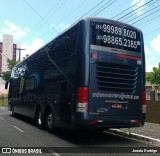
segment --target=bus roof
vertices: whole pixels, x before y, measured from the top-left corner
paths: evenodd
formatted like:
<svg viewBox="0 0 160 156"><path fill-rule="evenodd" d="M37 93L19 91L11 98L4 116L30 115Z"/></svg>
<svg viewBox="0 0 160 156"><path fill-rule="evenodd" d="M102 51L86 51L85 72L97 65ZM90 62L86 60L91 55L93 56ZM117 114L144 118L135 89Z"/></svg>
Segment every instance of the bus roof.
<svg viewBox="0 0 160 156"><path fill-rule="evenodd" d="M76 25L80 22L84 21L85 22L93 21L98 22L104 22L108 21L114 24L118 24L125 25L125 26L133 28L139 30L137 31L141 31L140 29L128 24L124 23L123 22L109 19L97 17L84 17L80 19L73 24L68 28L61 33L59 34L51 40L37 50L28 57L22 61L17 64L16 66L18 66L18 65L23 63L24 61L28 59L37 52L44 47L45 47L51 42L57 38L65 33Z"/></svg>

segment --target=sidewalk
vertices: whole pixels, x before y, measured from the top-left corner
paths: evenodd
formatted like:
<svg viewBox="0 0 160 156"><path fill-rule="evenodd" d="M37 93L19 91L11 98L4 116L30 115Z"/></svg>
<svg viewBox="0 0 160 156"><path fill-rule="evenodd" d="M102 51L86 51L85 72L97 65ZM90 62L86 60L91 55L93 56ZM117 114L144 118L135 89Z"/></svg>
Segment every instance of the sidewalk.
<svg viewBox="0 0 160 156"><path fill-rule="evenodd" d="M110 132L118 133L118 134L127 136L132 137L134 138L143 140L148 141L151 143L158 144L160 147L160 124L157 124L145 122L145 125L143 127L135 128L127 129L129 128L114 129L110 129Z"/></svg>

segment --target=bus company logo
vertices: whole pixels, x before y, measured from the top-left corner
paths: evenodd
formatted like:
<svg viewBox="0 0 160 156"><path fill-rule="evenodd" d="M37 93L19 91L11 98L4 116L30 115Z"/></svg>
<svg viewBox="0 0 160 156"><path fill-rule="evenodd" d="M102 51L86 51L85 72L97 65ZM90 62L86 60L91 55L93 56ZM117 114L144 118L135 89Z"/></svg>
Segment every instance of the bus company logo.
<svg viewBox="0 0 160 156"><path fill-rule="evenodd" d="M34 78L35 82L34 86L35 85L34 87L37 88L40 82L40 77L39 73L36 72L32 74L28 77L31 78L31 77Z"/></svg>
<svg viewBox="0 0 160 156"><path fill-rule="evenodd" d="M10 154L11 152L11 148L2 148L2 152L0 153L6 154Z"/></svg>

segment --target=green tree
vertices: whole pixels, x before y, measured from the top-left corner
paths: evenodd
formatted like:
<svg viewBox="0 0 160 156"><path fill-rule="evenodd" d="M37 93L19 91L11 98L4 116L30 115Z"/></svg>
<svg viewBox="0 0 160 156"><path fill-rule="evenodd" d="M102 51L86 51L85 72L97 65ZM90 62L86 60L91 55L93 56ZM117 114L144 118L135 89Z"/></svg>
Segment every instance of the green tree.
<svg viewBox="0 0 160 156"><path fill-rule="evenodd" d="M152 72L151 72L146 75L147 79L147 81L151 82L151 84L155 84L159 86L160 86L160 63L157 69L157 67L153 67Z"/></svg>
<svg viewBox="0 0 160 156"><path fill-rule="evenodd" d="M8 71L2 72L0 76L1 78L2 76L2 79L6 81L10 78L11 74L11 72L13 68L18 62L15 60L7 59L7 65Z"/></svg>

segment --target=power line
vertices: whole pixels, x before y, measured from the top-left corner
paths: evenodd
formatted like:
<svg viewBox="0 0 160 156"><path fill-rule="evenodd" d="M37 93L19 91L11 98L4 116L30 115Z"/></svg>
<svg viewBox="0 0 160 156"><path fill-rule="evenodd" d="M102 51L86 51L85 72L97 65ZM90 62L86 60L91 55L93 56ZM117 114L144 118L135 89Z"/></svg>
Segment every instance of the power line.
<svg viewBox="0 0 160 156"><path fill-rule="evenodd" d="M91 14L90 16L94 15L94 16L98 14L108 7L113 4L114 2L116 2L117 0L114 0L109 4L110 1L107 1L102 7L99 8L98 10L95 11L94 13ZM96 8L101 4L103 3L103 1L105 1L105 0L100 1L99 3L94 6L92 9L89 10L89 11L82 15L77 21L73 23L70 27L72 26L79 21L82 18L89 13L95 9ZM48 34L50 31L47 31ZM98 13L97 11L100 10ZM101 8L103 8L102 10ZM108 4L108 5L107 5ZM101 10L100 10L101 9ZM97 13L96 12L97 12ZM96 14L95 13L96 13Z"/></svg>
<svg viewBox="0 0 160 156"><path fill-rule="evenodd" d="M46 23L55 31L56 31L57 35L58 34L60 33L53 27L40 15L30 4L25 1L27 0L24 0L25 2L36 14ZM106 0L103 0L101 1L97 4L91 9L87 12L74 23L71 25L73 25L78 21L84 16L86 15L97 7L101 4L104 3L102 2ZM39 25L38 29L40 27ZM37 29L36 28L36 30L37 30ZM47 32L48 32L48 31L47 30Z"/></svg>
<svg viewBox="0 0 160 156"><path fill-rule="evenodd" d="M79 5L76 5L78 6L73 9L75 10L73 10L67 15L58 22L60 23L62 21L66 20L68 18L72 15L74 14L72 13L76 13L74 12L78 10L77 9L81 8L84 4L86 1L87 0L82 0L84 1L80 1L82 2L78 4L78 2L77 4ZM83 4L83 5L82 6L82 4Z"/></svg>
<svg viewBox="0 0 160 156"><path fill-rule="evenodd" d="M140 15L142 16L146 14L159 7L160 5L159 5L155 7ZM140 17L136 17L134 18L133 18L127 21L128 24L129 22L134 20Z"/></svg>
<svg viewBox="0 0 160 156"><path fill-rule="evenodd" d="M111 1L109 4L109 1L108 1L95 11L90 15L94 15L94 16L98 14L108 7L109 6L113 4L116 0ZM88 11L79 18L76 22L71 25L73 25L77 22L83 17L94 10L104 2L106 0L103 0L101 1ZM150 1L139 7L130 12L123 16L118 19L121 19L125 17L133 12L139 9L140 8L144 7L147 3L148 4L154 0L150 0ZM43 22L44 20L46 24L47 23L53 30L53 27L40 15L39 14L35 9L33 9L33 8L28 2L28 4L32 9L33 10L41 17L42 20L43 18ZM120 14L121 14L128 10L137 4L141 2L139 0L138 2L127 9L121 12ZM47 33L51 32L49 31L51 30L47 31ZM112 17L114 18L117 16ZM27 4L26 0L24 0L26 2ZM57 30L56 32L58 33Z"/></svg>
<svg viewBox="0 0 160 156"><path fill-rule="evenodd" d="M85 16L96 8L106 0L103 0L101 1L92 8L90 10L84 14L79 18L77 19L79 20L75 20L77 21L73 23L70 27L72 26ZM105 3L105 5L110 2L108 1ZM90 16L93 14L89 15ZM115 1L116 0L114 0L114 1ZM95 12L96 12L96 11L95 10Z"/></svg>
<svg viewBox="0 0 160 156"><path fill-rule="evenodd" d="M50 27L58 34L60 33L46 21L34 8L25 0L24 1L37 15Z"/></svg>
<svg viewBox="0 0 160 156"><path fill-rule="evenodd" d="M93 13L90 16L94 15L93 16L95 16L117 1L117 0L113 0L111 3L109 3L111 1L109 0L107 3L105 3L106 4L99 8L98 10L97 10ZM109 4L108 3L109 3ZM101 9L101 10L100 9ZM100 10L100 11L99 10Z"/></svg>
<svg viewBox="0 0 160 156"><path fill-rule="evenodd" d="M145 23L145 26L148 26L147 23L151 23L153 21L160 20L159 16L160 16L160 14L156 14L158 15L156 16L157 17L151 16L151 18L146 20L146 21L143 22L138 25L135 25L138 27L143 26Z"/></svg>
<svg viewBox="0 0 160 156"><path fill-rule="evenodd" d="M128 16L124 19L123 20L123 21L127 20L133 16L137 16L132 19L137 18L140 16L136 17L138 16L134 13L135 14L130 14L132 15ZM155 1L157 2L152 3L149 5L147 5L147 8L153 6L151 5L155 5L159 0ZM140 10L142 11L146 9L146 7L144 7ZM142 16L144 14L139 15Z"/></svg>
<svg viewBox="0 0 160 156"><path fill-rule="evenodd" d="M146 36L150 34L159 30L160 30L160 27L152 31L145 34L144 35Z"/></svg>
<svg viewBox="0 0 160 156"><path fill-rule="evenodd" d="M42 22L38 22L40 23L36 25L33 29L35 28L36 29L31 31L34 32L34 31L39 29L43 26L41 25L44 25L43 20ZM55 8L55 5L56 7L59 3L56 3L48 12L43 18L46 16L48 20L52 15L51 13L50 16L47 17L47 16L47 14L48 16L50 12L54 10L52 9ZM61 1L63 2L61 3L60 4L57 9L57 10L54 11L54 13L58 11L60 7L61 8L67 1L67 0L64 1L66 2ZM26 37L26 39L21 42L24 42L30 39L34 34L33 32L32 34L29 35L31 36ZM58 2L60 2L59 0ZM51 28L50 30L52 30ZM56 30L56 29L55 28L55 30ZM57 4L57 5L56 5L56 4Z"/></svg>
<svg viewBox="0 0 160 156"><path fill-rule="evenodd" d="M85 16L89 13L96 8L106 0L103 0L101 1L97 4L91 9L80 17L75 23L81 19L81 18Z"/></svg>
<svg viewBox="0 0 160 156"><path fill-rule="evenodd" d="M132 24L138 23L139 22L149 17L157 12L159 12L159 10L157 10L153 12L150 11L152 11L160 6L159 4L158 6L157 6L153 8L141 15L133 19L132 20L132 21L136 19L137 18L141 17L145 14L151 12L150 14L140 19L135 22L131 23ZM158 29L156 29L144 35L146 35L150 34L160 29L159 27ZM148 23L155 20L155 18L152 18L152 19L148 21L148 20L144 23L146 24L146 22ZM155 2L148 6L151 6L157 3L159 0ZM134 9L137 10L138 10L138 8ZM144 8L145 3L143 6ZM150 1L149 0L149 2L150 2ZM159 15L159 14L158 13L158 15ZM158 17L158 16L157 15L157 17ZM156 18L156 20L157 20L157 19ZM131 20L130 19L130 21L131 21ZM129 21L128 20L128 22L129 22ZM142 24L141 23L141 25L142 25ZM140 26L140 25L139 24L139 26Z"/></svg>
<svg viewBox="0 0 160 156"><path fill-rule="evenodd" d="M39 38L41 38L47 35L52 29L49 30L41 35Z"/></svg>
<svg viewBox="0 0 160 156"><path fill-rule="evenodd" d="M151 0L146 3L137 8L123 16L117 19L118 20L119 20L127 16L133 12L134 12L139 9L143 7L153 1L154 0Z"/></svg>
<svg viewBox="0 0 160 156"><path fill-rule="evenodd" d="M148 15L147 15L144 17L130 24L132 24L132 25L146 18L155 13L160 11L159 9L153 12Z"/></svg>
<svg viewBox="0 0 160 156"><path fill-rule="evenodd" d="M82 3L83 5L85 1L86 3L86 0L82 0L84 1L81 1L81 3L79 3L77 7L68 14L68 15L61 19L57 25L59 25L61 22L70 17L70 15L72 15L75 9L76 10L80 8L81 5L82 7ZM51 30L52 29L49 30L41 35L40 38L48 34Z"/></svg>
<svg viewBox="0 0 160 156"><path fill-rule="evenodd" d="M136 5L142 1L143 0L141 0L136 3L132 5L123 11L118 14L117 13L114 17L110 18L113 19L127 11L132 8Z"/></svg>
<svg viewBox="0 0 160 156"><path fill-rule="evenodd" d="M35 34L31 33L40 28L40 24L42 27L43 21L42 20L40 21L33 27L31 32L29 32L29 36L25 37L22 41L23 42L27 40L33 36ZM53 11L53 10L59 3L61 1L58 1L58 3L54 4L51 8L46 14L44 17L48 17L47 16L51 11Z"/></svg>
<svg viewBox="0 0 160 156"><path fill-rule="evenodd" d="M105 1L106 0L103 0L98 3L92 8L84 14L73 23L70 27L71 27L75 24L81 19L93 10Z"/></svg>

